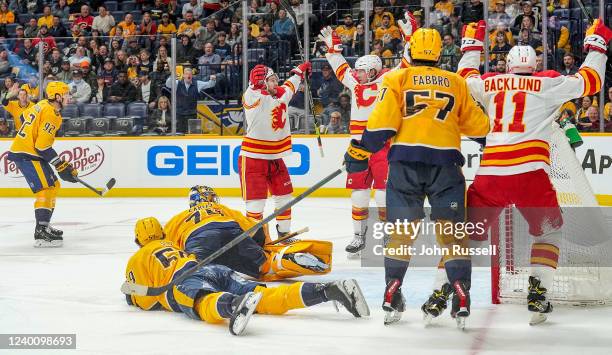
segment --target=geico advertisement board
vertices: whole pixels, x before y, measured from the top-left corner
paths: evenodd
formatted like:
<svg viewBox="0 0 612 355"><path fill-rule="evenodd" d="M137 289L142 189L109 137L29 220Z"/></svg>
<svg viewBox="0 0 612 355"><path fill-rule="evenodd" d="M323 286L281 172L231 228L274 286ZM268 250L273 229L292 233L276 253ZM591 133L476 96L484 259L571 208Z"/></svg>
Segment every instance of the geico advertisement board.
<svg viewBox="0 0 612 355"><path fill-rule="evenodd" d="M216 137L187 137L189 138L81 139L57 139L55 148L65 160L72 162L85 180L94 184L102 184L112 177L117 178L117 188L182 188L197 184L206 184L214 187L235 188L240 187L237 162L240 151L241 137L220 138ZM293 153L285 159L295 187L306 189L340 166L349 138L344 136L323 137L324 158L320 156L315 138L295 136L293 140ZM596 194L612 195L612 136L584 136L585 143L577 149L576 154ZM2 139L0 143L0 188L27 188L26 183L15 165L6 158L12 140ZM462 149L465 159L464 174L468 180L472 180L477 170L481 155L478 144L467 140L462 142ZM344 187L345 177L341 175L325 187ZM63 182L63 188L75 188L80 186Z"/></svg>

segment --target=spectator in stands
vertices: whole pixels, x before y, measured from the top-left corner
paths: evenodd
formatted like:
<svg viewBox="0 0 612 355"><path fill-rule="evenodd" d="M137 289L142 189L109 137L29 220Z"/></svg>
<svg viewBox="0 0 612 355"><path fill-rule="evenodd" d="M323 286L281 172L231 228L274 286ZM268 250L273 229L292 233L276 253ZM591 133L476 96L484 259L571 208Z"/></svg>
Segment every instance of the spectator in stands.
<svg viewBox="0 0 612 355"><path fill-rule="evenodd" d="M161 88L157 84L150 80L150 73L149 68L145 66L140 68L138 75L138 86L139 100L144 101L147 105L149 110L152 110L156 108L158 98L161 94Z"/></svg>
<svg viewBox="0 0 612 355"><path fill-rule="evenodd" d="M191 68L184 68L182 79L177 81L176 86L176 98L177 102L180 102L180 105L176 105L176 116L177 132L186 133L189 119L197 119L197 102L200 98L203 91L210 88L214 87L216 82L216 77L212 74L209 81L199 81L193 79L193 73ZM170 88L172 84L170 76L165 83L166 87Z"/></svg>
<svg viewBox="0 0 612 355"><path fill-rule="evenodd" d="M69 19L70 15L70 8L67 4L67 0L59 0L58 2L54 4L53 9L53 15L64 19Z"/></svg>
<svg viewBox="0 0 612 355"><path fill-rule="evenodd" d="M0 100L4 100L7 96L10 96L14 86L16 85L16 89L20 88L19 87L18 83L16 83L14 77L11 75L7 76L6 76L2 82L2 85L0 85Z"/></svg>
<svg viewBox="0 0 612 355"><path fill-rule="evenodd" d="M52 24L49 29L49 34L55 38L58 42L63 42L67 40L68 33L65 27L58 16L54 16Z"/></svg>
<svg viewBox="0 0 612 355"><path fill-rule="evenodd" d="M24 47L23 42L25 37L24 36L24 26L20 25L16 25L16 32L14 38L10 39L9 44L9 48L10 48L12 52L17 53Z"/></svg>
<svg viewBox="0 0 612 355"><path fill-rule="evenodd" d="M270 23L266 22L263 25L263 31L260 32L260 36L264 36L268 38L268 42L276 42L280 41L280 39L272 30Z"/></svg>
<svg viewBox="0 0 612 355"><path fill-rule="evenodd" d="M36 60L37 49L32 44L32 39L28 38L26 38L23 42L23 48L19 50L18 54L21 59L27 64L33 65L37 63Z"/></svg>
<svg viewBox="0 0 612 355"><path fill-rule="evenodd" d="M199 19L202 15L203 11L203 7L201 2L197 0L189 0L189 2L184 4L182 8L182 15L184 19L185 17L187 12L190 11L192 12L195 19Z"/></svg>
<svg viewBox="0 0 612 355"><path fill-rule="evenodd" d="M15 22L15 15L8 7L7 3L3 1L0 5L0 24L3 25L11 24Z"/></svg>
<svg viewBox="0 0 612 355"><path fill-rule="evenodd" d="M37 20L34 18L30 18L26 27L24 31L24 34L25 38L33 38L37 35L38 31L38 27Z"/></svg>
<svg viewBox="0 0 612 355"><path fill-rule="evenodd" d="M190 63L191 65L195 64L197 58L199 54L197 50L193 46L191 41L189 37L185 35L181 35L179 38L179 42L176 49L176 57L177 63Z"/></svg>
<svg viewBox="0 0 612 355"><path fill-rule="evenodd" d="M533 10L532 2L528 1L523 1L522 6L522 12L516 17L514 22L513 27L518 29L521 28L521 23L522 25L524 17L530 17L531 21L535 28L539 27L539 19Z"/></svg>
<svg viewBox="0 0 612 355"><path fill-rule="evenodd" d="M116 34L117 28L121 28L122 32L122 38L128 38L137 34L137 26L134 22L133 15L130 13L126 13L123 21L120 22L115 28L111 29L110 34L112 36L118 35Z"/></svg>
<svg viewBox="0 0 612 355"><path fill-rule="evenodd" d="M444 33L447 34L451 34L455 39L460 40L461 38L461 32L463 25L463 23L459 17L456 13L452 13L449 19L449 23L448 24L444 26L445 30Z"/></svg>
<svg viewBox="0 0 612 355"><path fill-rule="evenodd" d="M109 34L111 30L115 25L115 20L112 14L108 13L106 6L102 5L98 8L99 13L94 19L92 25L92 29L98 31L105 36Z"/></svg>
<svg viewBox="0 0 612 355"><path fill-rule="evenodd" d="M83 79L92 89L96 84L96 81L97 77L91 69L92 68L89 62L83 61L81 64L81 68Z"/></svg>
<svg viewBox="0 0 612 355"><path fill-rule="evenodd" d="M325 109L321 115L323 125L324 123L326 133L331 134L337 134L348 133L348 127L350 120L350 96L343 94L336 99L332 100L328 106Z"/></svg>
<svg viewBox="0 0 612 355"><path fill-rule="evenodd" d="M575 118L577 122L575 123L579 124L580 119L584 122L588 121L587 116L587 112L589 107L593 106L593 101L591 97L589 96L583 96L580 102L580 107L576 112Z"/></svg>
<svg viewBox="0 0 612 355"><path fill-rule="evenodd" d="M237 23L232 23L227 39L228 44L233 48L235 44L240 43L241 45L242 41L242 37L240 27L241 26Z"/></svg>
<svg viewBox="0 0 612 355"><path fill-rule="evenodd" d="M43 41L43 52L46 57L49 54L51 49L56 48L57 46L55 39L49 35L47 25L43 24L39 30L38 36L32 41L32 46L37 47L39 42Z"/></svg>
<svg viewBox="0 0 612 355"><path fill-rule="evenodd" d="M104 62L103 66L100 70L99 69L98 76L104 79L106 84L106 85L110 87L115 81L117 77L117 70L115 69L114 60L109 57L104 60Z"/></svg>
<svg viewBox="0 0 612 355"><path fill-rule="evenodd" d="M356 30L353 36L351 45L353 49L353 54L356 56L361 56L365 55L365 33L364 26L363 24L359 24L356 26Z"/></svg>
<svg viewBox="0 0 612 355"><path fill-rule="evenodd" d="M194 48L198 50L203 50L206 43L212 43L213 45L217 43L218 34L215 29L215 20L210 20L206 22L206 27L200 27L196 32L196 36L195 41L193 44Z"/></svg>
<svg viewBox="0 0 612 355"><path fill-rule="evenodd" d="M415 5L414 1L398 0L387 0L386 3L386 10L392 14L394 19L403 19L404 17L405 10L407 9L406 5ZM420 5L421 4L420 0L416 5Z"/></svg>
<svg viewBox="0 0 612 355"><path fill-rule="evenodd" d="M321 73L317 75L313 75L312 89L314 96L319 98L323 107L327 107L332 100L336 100L344 88L333 73L332 67L328 63L324 63L321 70Z"/></svg>
<svg viewBox="0 0 612 355"><path fill-rule="evenodd" d="M580 131L589 132L599 132L599 109L595 106L590 106L586 111L586 116L577 120L577 126Z"/></svg>
<svg viewBox="0 0 612 355"><path fill-rule="evenodd" d="M506 0L505 3L505 10L506 14L508 14L513 23L515 19L520 13L522 11L520 5L517 0Z"/></svg>
<svg viewBox="0 0 612 355"><path fill-rule="evenodd" d="M293 96L289 103L287 110L287 117L290 124L291 131L298 129L302 126L307 124L305 121L302 121L305 113L304 108L305 99L304 94L304 84L301 82L297 89L297 92ZM311 127L304 127L309 129ZM303 125L300 121L304 122ZM308 131L302 133L307 133Z"/></svg>
<svg viewBox="0 0 612 355"><path fill-rule="evenodd" d="M157 30L158 34L168 37L172 37L170 36L178 31L174 23L170 21L170 16L166 13L165 13L161 15L161 21L158 26Z"/></svg>
<svg viewBox="0 0 612 355"><path fill-rule="evenodd" d="M150 12L145 12L141 21L139 28L139 35L146 36L146 37L141 38L140 42L142 43L144 47L149 49L153 48L155 42L157 37L157 26L155 22L152 18Z"/></svg>
<svg viewBox="0 0 612 355"><path fill-rule="evenodd" d="M128 61L128 57L127 53L123 50L120 50L115 53L114 57L115 67L118 71L127 71Z"/></svg>
<svg viewBox="0 0 612 355"><path fill-rule="evenodd" d="M170 103L169 99L165 96L160 96L157 102L157 109L153 110L153 111L149 117L148 125L149 129L149 132L152 132L160 134L164 134L170 131L171 127L171 123L172 119Z"/></svg>
<svg viewBox="0 0 612 355"><path fill-rule="evenodd" d="M349 133L348 130L348 123L347 119L342 116L340 112L334 110L330 115L330 119L328 124L320 126L320 132L323 134L345 134Z"/></svg>
<svg viewBox="0 0 612 355"><path fill-rule="evenodd" d="M217 29L226 33L230 32L233 16L234 18L234 13L229 6L229 0L221 0L220 3L221 9L215 16L218 22L217 25Z"/></svg>
<svg viewBox="0 0 612 355"><path fill-rule="evenodd" d="M495 72L500 73L506 73L506 62L505 57L499 57L501 58L497 59L495 67Z"/></svg>
<svg viewBox="0 0 612 355"><path fill-rule="evenodd" d="M0 137L8 137L12 136L12 132L11 132L7 121L4 117L0 117Z"/></svg>
<svg viewBox="0 0 612 355"><path fill-rule="evenodd" d="M452 1L450 0L441 0L439 1L434 4L435 11L439 12L442 17L447 18L453 13L454 9L454 5Z"/></svg>
<svg viewBox="0 0 612 355"><path fill-rule="evenodd" d="M393 57L393 53L390 49L385 49L381 40L374 40L372 46L372 50L370 54L376 55L382 58L383 60L383 66L388 68L389 66L390 68L391 61L389 58Z"/></svg>
<svg viewBox="0 0 612 355"><path fill-rule="evenodd" d="M103 44L98 47L97 53L94 53L92 59L92 66L96 68L97 70L101 69L103 65L106 58L109 58L109 54L108 47Z"/></svg>
<svg viewBox="0 0 612 355"><path fill-rule="evenodd" d="M395 25L395 20L393 16L390 12L385 11L384 2L380 0L377 0L374 9L374 13L371 18L370 21L371 30L375 32L378 27L382 26L383 19L383 15L388 15L390 18L390 24Z"/></svg>
<svg viewBox="0 0 612 355"><path fill-rule="evenodd" d="M226 59L231 56L231 47L226 41L226 37L227 37L225 32L222 31L218 33L217 43L214 47L214 49L215 53L219 55L221 57L222 61ZM268 27L269 29L269 24Z"/></svg>
<svg viewBox="0 0 612 355"><path fill-rule="evenodd" d="M605 126L609 126L612 121L612 87L611 87L609 88L608 89L608 102L605 104L604 109L604 119L609 122Z"/></svg>
<svg viewBox="0 0 612 355"><path fill-rule="evenodd" d="M165 62L160 62L154 65L154 70L150 75L150 79L160 87L163 87L168 77L170 77L170 68L168 67L167 66Z"/></svg>
<svg viewBox="0 0 612 355"><path fill-rule="evenodd" d="M168 68L169 71L171 67L173 67L172 59L168 56L168 52L167 47L163 46L160 46L155 60L154 63L154 67L157 67L158 62L159 63L163 63L164 67L164 68Z"/></svg>
<svg viewBox="0 0 612 355"><path fill-rule="evenodd" d="M544 57L541 53L537 55L536 60L536 67L535 71L538 72L540 72L544 70L543 66L544 62Z"/></svg>
<svg viewBox="0 0 612 355"><path fill-rule="evenodd" d="M164 4L162 0L155 0L152 5L146 6L145 9L151 13L152 17L156 20L160 20L161 19L163 14L167 13L168 5Z"/></svg>
<svg viewBox="0 0 612 355"><path fill-rule="evenodd" d="M456 71L458 62L461 57L461 51L460 47L455 44L455 40L453 36L449 34L445 34L443 40L443 46L441 55L440 60L440 68L446 70L454 72Z"/></svg>
<svg viewBox="0 0 612 355"><path fill-rule="evenodd" d="M472 0L463 4L462 19L463 23L477 22L484 19L484 8L482 2L479 0Z"/></svg>
<svg viewBox="0 0 612 355"><path fill-rule="evenodd" d="M512 47L508 42L508 38L507 35L510 31L497 31L494 40L491 45L490 54L490 59L493 64L500 57L505 57Z"/></svg>
<svg viewBox="0 0 612 355"><path fill-rule="evenodd" d="M77 26L82 30L89 31L87 32L91 31L91 26L92 28L94 18L92 17L90 13L90 9L88 5L82 5L80 10L80 14L74 19L73 26Z"/></svg>
<svg viewBox="0 0 612 355"><path fill-rule="evenodd" d="M137 56L133 55L129 55L127 61L127 69L126 69L128 76L128 80L129 80L135 85L133 86L138 86L139 82L138 81L138 73L140 69L140 62Z"/></svg>
<svg viewBox="0 0 612 355"><path fill-rule="evenodd" d="M123 70L117 74L117 81L111 85L109 94L108 101L112 103L129 103L138 100L139 95L136 88L128 79L127 71Z"/></svg>
<svg viewBox="0 0 612 355"><path fill-rule="evenodd" d="M53 22L53 15L51 10L51 6L47 4L48 5L44 5L43 10L43 15L38 18L37 23L38 27L42 27L40 26L45 25L48 27L52 26Z"/></svg>
<svg viewBox="0 0 612 355"><path fill-rule="evenodd" d="M576 74L578 70L575 65L575 60L574 56L570 53L566 53L563 57L563 67L560 71L562 75L572 75Z"/></svg>
<svg viewBox="0 0 612 355"><path fill-rule="evenodd" d="M194 37L198 30L201 26L201 22L194 20L194 16L192 11L187 11L184 17L186 22L181 23L178 29L177 35L184 34L190 37L190 38Z"/></svg>
<svg viewBox="0 0 612 355"><path fill-rule="evenodd" d="M49 57L50 70L50 74L57 76L58 74L61 70L61 66L63 59L62 55L59 49L56 48L52 49L51 54Z"/></svg>
<svg viewBox="0 0 612 355"><path fill-rule="evenodd" d="M72 80L72 76L70 62L68 59L63 59L62 62L61 67L61 71L56 75L59 81L61 81L67 84Z"/></svg>
<svg viewBox="0 0 612 355"><path fill-rule="evenodd" d="M146 49L142 49L139 53L139 58L141 67L147 67L149 70L150 74L153 70L153 63L150 58L151 57L150 52Z"/></svg>
<svg viewBox="0 0 612 355"><path fill-rule="evenodd" d="M128 46L125 50L128 56L137 55L139 54L141 49L142 49L136 36L133 36L128 39Z"/></svg>
<svg viewBox="0 0 612 355"><path fill-rule="evenodd" d="M81 64L82 62L86 62L91 63L91 58L89 58L86 54L86 50L83 46L78 46L76 50L75 54L69 58L72 69L79 69L81 68Z"/></svg>
<svg viewBox="0 0 612 355"><path fill-rule="evenodd" d="M198 59L198 63L200 70L200 77L205 81L209 80L210 76L216 74L220 67L219 64L221 64L221 57L214 52L214 47L212 43L206 43L204 47L204 54Z"/></svg>
<svg viewBox="0 0 612 355"><path fill-rule="evenodd" d="M398 27L394 25L391 25L391 14L385 14L382 18L382 24L375 31L374 39L381 40L385 49L395 52L398 45L401 44L401 34Z"/></svg>
<svg viewBox="0 0 612 355"><path fill-rule="evenodd" d="M294 41L295 39L295 26L293 22L288 18L285 10L281 9L278 13L279 17L273 24L272 30L281 40Z"/></svg>
<svg viewBox="0 0 612 355"><path fill-rule="evenodd" d="M84 104L90 101L92 91L90 86L83 78L83 74L80 69L76 69L72 71L72 81L68 84L70 89L71 99L71 103L76 104Z"/></svg>
<svg viewBox="0 0 612 355"><path fill-rule="evenodd" d="M352 15L348 13L344 15L343 25L337 26L335 30L340 38L344 46L352 47L353 41L356 31L356 27L354 23Z"/></svg>
<svg viewBox="0 0 612 355"><path fill-rule="evenodd" d="M529 29L525 28L519 32L519 35L517 43L519 45L528 45L532 47L537 51L541 50L542 42L535 38L535 37L532 32L529 31Z"/></svg>
<svg viewBox="0 0 612 355"><path fill-rule="evenodd" d="M5 77L5 76L10 74L11 72L11 68L10 64L8 60L8 51L4 48L0 48L0 77Z"/></svg>
<svg viewBox="0 0 612 355"><path fill-rule="evenodd" d="M96 85L92 88L92 93L90 103L102 103L107 102L110 91L110 88L103 77L97 77L96 81Z"/></svg>
<svg viewBox="0 0 612 355"><path fill-rule="evenodd" d="M505 28L509 28L513 23L511 17L506 13L505 4L505 0L495 0L495 6L494 11L490 12L487 25L491 28L494 28L498 26L498 24L504 24Z"/></svg>

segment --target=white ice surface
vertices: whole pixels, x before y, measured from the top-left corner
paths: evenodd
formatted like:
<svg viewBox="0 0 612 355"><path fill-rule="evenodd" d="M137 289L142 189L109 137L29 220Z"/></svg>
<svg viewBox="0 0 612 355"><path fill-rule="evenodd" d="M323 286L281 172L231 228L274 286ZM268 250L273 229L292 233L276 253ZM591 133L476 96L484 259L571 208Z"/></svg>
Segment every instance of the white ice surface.
<svg viewBox="0 0 612 355"><path fill-rule="evenodd" d="M343 250L352 235L349 199L306 199L293 209L294 229L310 226L310 237L334 241L334 271L327 277L317 279L357 278L373 311L369 319L355 319L346 312L336 313L331 303L294 311L282 316L254 316L243 337L230 336L226 325L211 325L168 312L146 312L128 306L120 290L126 261L137 247L133 242L133 225L136 219L152 215L164 222L186 205L185 199L94 199L60 198L53 220L55 226L64 230L64 247L56 249L36 249L32 247L34 222L31 199L0 199L0 333L77 333L77 350L0 351L7 354L116 354L321 354L492 354L542 353L561 354L612 354L612 308L557 308L544 325L536 327L528 326L529 316L524 306L490 304L489 272L483 269L474 271L472 286L472 313L465 332L458 331L447 312L429 328L423 327L419 307L431 291L434 271L428 269L410 270L403 287L409 307L401 323L391 326L382 325L381 299L384 288L383 270L379 268L361 268L358 261L348 261ZM241 211L244 205L239 199L222 200Z"/></svg>

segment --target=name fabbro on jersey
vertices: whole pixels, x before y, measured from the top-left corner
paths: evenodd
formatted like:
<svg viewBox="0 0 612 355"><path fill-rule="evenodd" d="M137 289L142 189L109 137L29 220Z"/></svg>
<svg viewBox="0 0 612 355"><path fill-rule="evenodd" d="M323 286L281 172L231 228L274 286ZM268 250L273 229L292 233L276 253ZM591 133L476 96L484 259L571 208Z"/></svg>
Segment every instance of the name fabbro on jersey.
<svg viewBox="0 0 612 355"><path fill-rule="evenodd" d="M434 75L417 75L412 77L414 85L433 85L446 87L450 87L450 80L446 77Z"/></svg>

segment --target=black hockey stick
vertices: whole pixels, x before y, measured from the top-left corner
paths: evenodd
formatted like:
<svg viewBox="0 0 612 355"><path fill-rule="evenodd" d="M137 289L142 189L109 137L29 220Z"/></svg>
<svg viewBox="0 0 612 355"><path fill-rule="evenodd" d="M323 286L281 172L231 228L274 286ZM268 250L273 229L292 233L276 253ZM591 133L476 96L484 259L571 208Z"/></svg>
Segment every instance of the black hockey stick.
<svg viewBox="0 0 612 355"><path fill-rule="evenodd" d="M106 183L104 187L101 191L90 185L81 179L77 176L76 179L78 182L101 197L105 195L108 191L112 189L116 183L116 179L112 178Z"/></svg>
<svg viewBox="0 0 612 355"><path fill-rule="evenodd" d="M324 157L324 152L323 150L321 136L317 118L314 108L314 104L311 96L309 90L308 80L308 76L306 73L304 76L304 92L308 94L310 110L314 118L314 127L315 133L317 137L317 142L321 157ZM294 23L296 31L295 32L300 54L302 61L305 61L304 47L303 46L297 30L297 16L290 3L286 0L280 0L280 4L285 10L292 19ZM307 117L304 118L307 120Z"/></svg>
<svg viewBox="0 0 612 355"><path fill-rule="evenodd" d="M294 237L301 234L309 231L309 227L304 227L303 229L293 232L290 233L273 241L269 242L265 244L266 246L270 245L274 245L286 240Z"/></svg>
<svg viewBox="0 0 612 355"><path fill-rule="evenodd" d="M590 12L587 11L585 6L584 5L582 0L576 0L584 15L588 20L591 25L594 21L594 19Z"/></svg>
<svg viewBox="0 0 612 355"><path fill-rule="evenodd" d="M157 296L167 291L196 272L200 268L205 265L210 263L218 257L233 247L249 237L265 224L284 212L314 192L346 170L344 164L343 166L324 178L308 189L278 209L272 214L266 217L258 223L253 226L207 257L185 272L180 276L174 279L166 285L158 287L149 287L144 285L140 285L130 281L125 281L121 287L121 292L127 295L148 296Z"/></svg>

